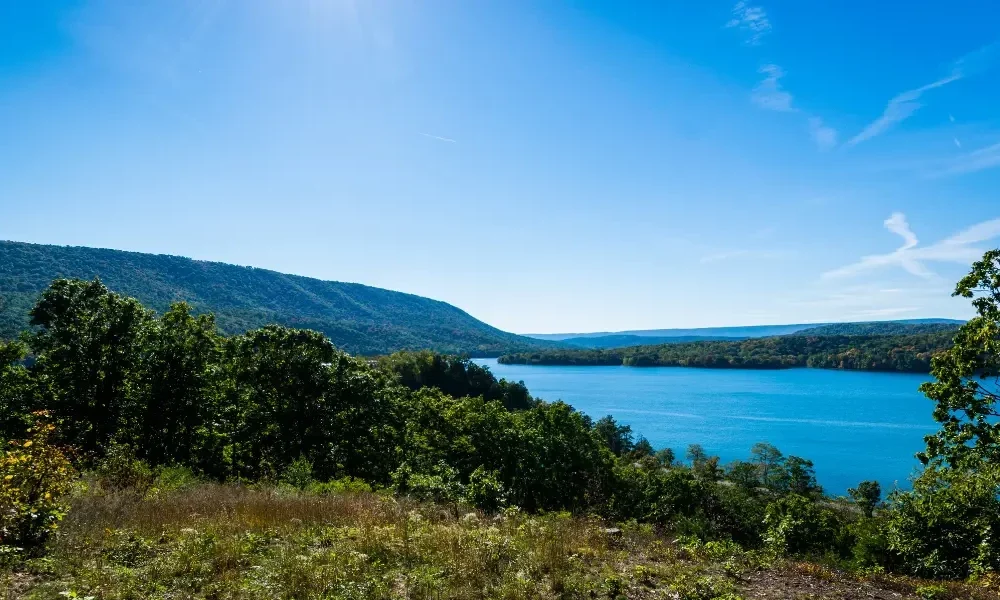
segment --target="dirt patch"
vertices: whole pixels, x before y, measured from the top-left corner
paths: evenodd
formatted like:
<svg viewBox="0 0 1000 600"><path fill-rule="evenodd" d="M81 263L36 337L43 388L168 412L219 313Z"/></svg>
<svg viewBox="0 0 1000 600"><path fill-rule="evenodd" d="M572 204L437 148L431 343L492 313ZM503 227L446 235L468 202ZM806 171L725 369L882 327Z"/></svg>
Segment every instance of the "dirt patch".
<svg viewBox="0 0 1000 600"><path fill-rule="evenodd" d="M867 582L862 582L833 573L810 574L795 572L782 572L771 571L751 574L743 583L741 591L745 598L759 600L917 600L917 596L883 588Z"/></svg>

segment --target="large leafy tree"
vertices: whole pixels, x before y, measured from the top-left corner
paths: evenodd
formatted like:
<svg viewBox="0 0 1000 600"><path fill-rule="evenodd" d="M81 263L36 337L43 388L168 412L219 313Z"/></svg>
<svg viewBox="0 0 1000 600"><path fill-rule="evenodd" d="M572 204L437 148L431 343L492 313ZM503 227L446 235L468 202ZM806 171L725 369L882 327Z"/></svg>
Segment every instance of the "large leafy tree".
<svg viewBox="0 0 1000 600"><path fill-rule="evenodd" d="M31 324L38 328L29 343L37 359L33 367L42 384L44 401L62 423L61 430L67 440L86 454L99 454L118 433L130 442L136 437L143 414L136 388L143 352L144 340L153 318L151 312L134 299L120 296L108 290L99 279L88 281L59 279L43 292L31 313Z"/></svg>
<svg viewBox="0 0 1000 600"><path fill-rule="evenodd" d="M1000 250L991 250L972 266L971 272L958 283L953 295L971 298L977 314L957 331L952 348L934 358L932 371L935 381L924 384L921 389L936 405L932 417L942 425L937 433L926 438L927 450L918 456L924 462L945 463L953 467L974 467L982 463L1000 464L1000 390L997 385L1000 380Z"/></svg>
<svg viewBox="0 0 1000 600"><path fill-rule="evenodd" d="M338 353L326 337L317 332L274 326L267 326L230 339L226 349L227 365L231 382L228 395L229 419L235 426L231 455L237 475L250 477L279 473L293 461L302 456L314 463L323 463L335 454L336 448L330 437L338 423L329 401L331 365Z"/></svg>
<svg viewBox="0 0 1000 600"><path fill-rule="evenodd" d="M193 316L187 303L176 303L151 327L146 340L142 373L144 411L139 448L146 459L154 464L194 464L211 472L217 465L224 432L223 423L212 420L219 410L219 368L222 341L216 330L214 315Z"/></svg>
<svg viewBox="0 0 1000 600"><path fill-rule="evenodd" d="M954 295L972 299L977 314L957 331L953 347L933 359L933 380L920 388L936 404L932 417L942 425L937 433L926 437L927 449L917 456L928 466L915 481L912 491L893 494L888 519L887 536L890 548L902 558L904 568L918 575L937 577L962 577L1000 570L1000 551L996 537L1000 529L1000 398L997 385L1000 377L1000 250L991 250L973 264L971 272L957 284Z"/></svg>
<svg viewBox="0 0 1000 600"><path fill-rule="evenodd" d="M27 416L32 407L33 391L29 374L23 363L27 350L24 344L18 342L0 343L0 441L21 437L29 423Z"/></svg>

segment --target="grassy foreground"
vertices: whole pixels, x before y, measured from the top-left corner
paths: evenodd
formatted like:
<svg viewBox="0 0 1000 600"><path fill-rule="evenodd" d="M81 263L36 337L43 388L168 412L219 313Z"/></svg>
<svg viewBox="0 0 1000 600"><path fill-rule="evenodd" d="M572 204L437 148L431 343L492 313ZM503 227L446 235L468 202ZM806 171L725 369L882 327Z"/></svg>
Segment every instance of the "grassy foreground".
<svg viewBox="0 0 1000 600"><path fill-rule="evenodd" d="M777 560L727 544L686 541L644 525L611 526L599 520L565 514L527 515L514 510L492 515L452 506L424 504L380 494L347 492L323 495L278 488L200 483L168 492L100 491L97 485L78 493L46 556L24 562L16 571L0 572L0 598L68 599L225 598L269 599L344 598L664 598L688 600L863 598L997 598L995 592L962 584L945 584L876 575L865 577L838 572L818 565Z"/></svg>

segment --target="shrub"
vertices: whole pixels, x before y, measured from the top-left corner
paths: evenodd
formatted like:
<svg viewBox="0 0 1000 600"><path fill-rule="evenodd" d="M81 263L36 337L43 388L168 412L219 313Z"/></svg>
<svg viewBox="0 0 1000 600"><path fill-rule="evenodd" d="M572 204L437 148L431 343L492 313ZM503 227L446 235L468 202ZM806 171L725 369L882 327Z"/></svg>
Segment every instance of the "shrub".
<svg viewBox="0 0 1000 600"><path fill-rule="evenodd" d="M309 487L310 491L320 494L363 493L370 493L376 491L371 484L361 479L348 476L342 478L326 482L314 483Z"/></svg>
<svg viewBox="0 0 1000 600"><path fill-rule="evenodd" d="M148 464L137 458L133 447L126 444L113 443L107 451L103 460L97 465L96 472L102 486L107 488L120 490L129 489L144 493L152 487L156 478L156 474Z"/></svg>
<svg viewBox="0 0 1000 600"><path fill-rule="evenodd" d="M489 471L479 466L471 475L469 483L466 487L465 498L468 503L488 512L495 512L505 507L509 501L507 491L501 482L497 471Z"/></svg>
<svg viewBox="0 0 1000 600"><path fill-rule="evenodd" d="M312 463L303 456L301 456L290 463L283 472L281 478L282 482L298 489L303 490L309 487L314 483Z"/></svg>
<svg viewBox="0 0 1000 600"><path fill-rule="evenodd" d="M836 546L838 528L835 514L802 496L792 494L778 499L767 506L765 518L766 531L765 542L768 549L775 554L801 555L820 554Z"/></svg>
<svg viewBox="0 0 1000 600"><path fill-rule="evenodd" d="M29 439L9 442L6 450L0 450L0 553L5 548L22 548L30 551L41 545L56 528L69 508L65 498L75 478L75 472L65 454L50 442L56 428L47 421L48 414L44 412L34 413L37 421L29 431Z"/></svg>
<svg viewBox="0 0 1000 600"><path fill-rule="evenodd" d="M890 547L899 554L905 571L915 575L934 578L960 578L1000 570L1000 549L995 536L1000 533L1000 469L992 468L967 471L930 467L914 481L913 491L893 494L890 498L892 506L888 516L887 534Z"/></svg>
<svg viewBox="0 0 1000 600"><path fill-rule="evenodd" d="M410 496L418 500L442 503L457 503L464 495L464 486L459 482L457 470L441 461L430 473L414 472L405 464L398 469L393 474L394 485L398 493Z"/></svg>

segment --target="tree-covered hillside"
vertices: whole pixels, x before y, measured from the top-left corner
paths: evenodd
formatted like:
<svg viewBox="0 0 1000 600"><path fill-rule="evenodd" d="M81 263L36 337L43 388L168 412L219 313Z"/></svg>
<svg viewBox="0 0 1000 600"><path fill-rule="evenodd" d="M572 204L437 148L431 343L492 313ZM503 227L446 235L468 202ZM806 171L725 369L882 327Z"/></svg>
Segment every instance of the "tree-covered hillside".
<svg viewBox="0 0 1000 600"><path fill-rule="evenodd" d="M955 331L952 327L933 332L905 335L811 335L795 335L748 339L740 341L714 341L629 347L605 350L589 349L557 349L545 351L517 353L500 357L500 362L506 364L663 366L766 369L804 367L857 370L893 371L926 373L930 371L931 356L950 347Z"/></svg>
<svg viewBox="0 0 1000 600"><path fill-rule="evenodd" d="M961 321L943 319L938 321L934 320L919 323L902 321L890 321L828 324L800 331L796 335L828 336L833 335L900 335L934 333L945 331L956 331L962 323Z"/></svg>
<svg viewBox="0 0 1000 600"><path fill-rule="evenodd" d="M425 349L482 356L546 347L552 344L504 332L487 325L448 303L413 295L352 283L331 282L249 267L193 260L181 257L79 247L65 247L0 241L0 339L11 339L28 326L28 312L42 291L56 278L100 278L110 289L135 298L162 313L173 302L185 300L198 312L213 312L222 331L233 335L271 323L317 330L328 336L340 349L359 354L383 354L404 349Z"/></svg>

